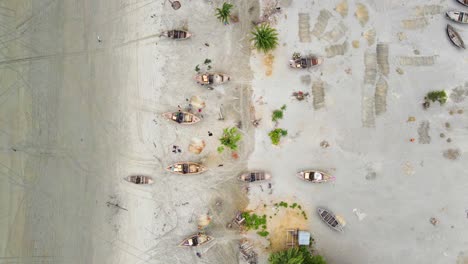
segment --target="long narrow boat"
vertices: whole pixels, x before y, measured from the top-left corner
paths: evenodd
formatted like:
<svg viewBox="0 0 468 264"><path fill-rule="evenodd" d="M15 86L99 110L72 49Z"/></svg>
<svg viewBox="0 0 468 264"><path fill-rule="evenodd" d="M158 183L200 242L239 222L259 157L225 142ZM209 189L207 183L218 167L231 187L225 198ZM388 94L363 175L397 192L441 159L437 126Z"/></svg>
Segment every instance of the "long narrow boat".
<svg viewBox="0 0 468 264"><path fill-rule="evenodd" d="M465 49L464 41L463 40L459 34L451 25L447 25L447 34L449 38L455 46Z"/></svg>
<svg viewBox="0 0 468 264"><path fill-rule="evenodd" d="M328 226L337 231L342 232L343 232L344 223L345 222L341 220L330 211L326 209L322 208L318 208L317 210L320 217Z"/></svg>
<svg viewBox="0 0 468 264"><path fill-rule="evenodd" d="M310 55L312 56L301 57L294 59L293 59L289 61L289 65L291 68L304 69L315 67L321 65L323 62L323 58L314 55Z"/></svg>
<svg viewBox="0 0 468 264"><path fill-rule="evenodd" d="M266 181L271 179L271 175L263 171L250 171L252 172L248 172L244 173L237 178L240 180L240 181L252 183L253 182L259 182Z"/></svg>
<svg viewBox="0 0 468 264"><path fill-rule="evenodd" d="M306 171L301 171L297 173L297 176L302 180L314 183L322 183L335 180L335 177L320 171L314 170L304 170Z"/></svg>
<svg viewBox="0 0 468 264"><path fill-rule="evenodd" d="M190 37L193 35L187 31L183 30L169 30L161 33L161 36L164 36L170 38L179 40L191 38Z"/></svg>
<svg viewBox="0 0 468 264"><path fill-rule="evenodd" d="M457 0L458 2L465 6L468 6L468 0Z"/></svg>
<svg viewBox="0 0 468 264"><path fill-rule="evenodd" d="M200 164L193 162L178 162L174 164L167 167L166 170L173 173L183 175L191 174L192 175L199 174L204 172L208 169Z"/></svg>
<svg viewBox="0 0 468 264"><path fill-rule="evenodd" d="M468 22L468 13L459 11L448 11L447 13L446 11L446 16L450 19L458 23L467 24Z"/></svg>
<svg viewBox="0 0 468 264"><path fill-rule="evenodd" d="M186 238L178 245L181 247L197 247L207 243L213 240L214 240L214 238L203 233L197 233Z"/></svg>
<svg viewBox="0 0 468 264"><path fill-rule="evenodd" d="M229 75L222 73L203 73L195 76L195 79L198 84L205 85L217 85L225 83L229 81L231 77Z"/></svg>
<svg viewBox="0 0 468 264"><path fill-rule="evenodd" d="M201 119L195 115L191 113L182 111L177 111L179 112L167 112L162 114L162 116L169 120L171 120L175 122L180 124L187 125L194 124L200 121Z"/></svg>
<svg viewBox="0 0 468 264"><path fill-rule="evenodd" d="M137 175L133 175L125 178L124 179L129 182L136 184L151 184L154 182L152 178L148 176Z"/></svg>

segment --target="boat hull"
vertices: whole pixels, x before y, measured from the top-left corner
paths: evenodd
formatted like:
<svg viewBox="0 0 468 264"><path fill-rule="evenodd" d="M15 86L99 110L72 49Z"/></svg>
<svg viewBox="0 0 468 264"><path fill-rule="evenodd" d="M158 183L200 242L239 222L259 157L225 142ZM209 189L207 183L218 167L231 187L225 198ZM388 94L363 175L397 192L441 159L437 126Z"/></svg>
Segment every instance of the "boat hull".
<svg viewBox="0 0 468 264"><path fill-rule="evenodd" d="M167 112L162 114L163 117L176 123L184 125L189 125L197 123L201 121L201 119L195 115L191 113L182 111L180 112ZM183 117L181 122L178 121L177 114L182 113L184 117ZM187 116L189 117L191 118L187 118Z"/></svg>
<svg viewBox="0 0 468 264"><path fill-rule="evenodd" d="M451 26L449 25L447 25L447 30L446 28L447 34L452 43L459 48L461 48L465 49L464 41L463 40L456 30Z"/></svg>
<svg viewBox="0 0 468 264"><path fill-rule="evenodd" d="M467 24L468 22L468 13L456 11L448 11L447 13L446 11L446 16L453 21L459 23L463 24Z"/></svg>
<svg viewBox="0 0 468 264"><path fill-rule="evenodd" d="M197 163L193 162L179 162L174 164L167 166L166 169L169 172L180 175L193 175L200 174L209 170L205 167ZM194 170L196 167L196 171Z"/></svg>
<svg viewBox="0 0 468 264"><path fill-rule="evenodd" d="M319 215L319 216L322 220L324 222L331 228L336 231L341 232L343 232L343 229L344 225L340 223L335 215L330 211L326 209L322 208L318 208L317 211Z"/></svg>
<svg viewBox="0 0 468 264"><path fill-rule="evenodd" d="M335 180L335 177L321 171L315 170L304 170L306 171L301 171L296 174L300 179L307 182L316 183L323 183L333 181ZM313 175L315 174L313 173L320 173L322 177L322 179L314 179ZM313 177L308 179L307 180L306 174L307 176L307 173Z"/></svg>
<svg viewBox="0 0 468 264"><path fill-rule="evenodd" d="M136 184L141 185L146 185L153 184L154 182L152 178L148 176L134 175L133 175L125 178L126 181Z"/></svg>
<svg viewBox="0 0 468 264"><path fill-rule="evenodd" d="M195 234L197 235L193 235L186 238L179 244L179 247L196 247L207 244L208 243L214 240L214 237L208 236L209 235L205 235ZM195 245L193 242L195 238L197 241L197 243Z"/></svg>
<svg viewBox="0 0 468 264"><path fill-rule="evenodd" d="M229 75L222 73L205 73L203 74L199 74L195 76L195 80L198 84L203 85L218 85L223 84L229 81L230 81L231 77Z"/></svg>
<svg viewBox="0 0 468 264"><path fill-rule="evenodd" d="M267 181L271 179L271 175L268 173L261 171L252 171L250 172L244 173L239 176L238 179L240 181L248 183L254 183L263 182Z"/></svg>

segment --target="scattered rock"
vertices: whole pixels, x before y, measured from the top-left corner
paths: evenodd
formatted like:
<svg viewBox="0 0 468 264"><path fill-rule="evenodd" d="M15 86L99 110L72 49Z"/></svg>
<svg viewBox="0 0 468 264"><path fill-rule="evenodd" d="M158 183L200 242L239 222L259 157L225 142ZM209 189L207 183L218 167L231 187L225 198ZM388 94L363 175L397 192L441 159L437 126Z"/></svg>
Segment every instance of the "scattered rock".
<svg viewBox="0 0 468 264"><path fill-rule="evenodd" d="M365 177L366 180L375 180L377 176L376 172L372 171L369 171Z"/></svg>
<svg viewBox="0 0 468 264"><path fill-rule="evenodd" d="M440 133L440 137L443 138L445 137L445 134L444 133Z"/></svg>
<svg viewBox="0 0 468 264"><path fill-rule="evenodd" d="M415 122L416 120L417 119L413 116L409 116L407 122Z"/></svg>
<svg viewBox="0 0 468 264"><path fill-rule="evenodd" d="M451 109L449 112L450 115L453 115L454 113L453 109L452 111Z"/></svg>
<svg viewBox="0 0 468 264"><path fill-rule="evenodd" d="M320 144L321 147L324 148L328 148L330 145L327 141L323 140Z"/></svg>
<svg viewBox="0 0 468 264"><path fill-rule="evenodd" d="M311 76L309 75L305 75L301 76L301 81L303 84L310 85L311 83Z"/></svg>
<svg viewBox="0 0 468 264"><path fill-rule="evenodd" d="M463 114L464 112L464 110L462 109L460 109L458 110L457 111L458 114Z"/></svg>
<svg viewBox="0 0 468 264"><path fill-rule="evenodd" d="M447 140L447 143L451 143L452 141L452 139L451 138L447 138L446 142Z"/></svg>
<svg viewBox="0 0 468 264"><path fill-rule="evenodd" d="M459 149L448 149L444 151L443 154L444 157L450 160L457 160L460 156L461 154Z"/></svg>
<svg viewBox="0 0 468 264"><path fill-rule="evenodd" d="M414 174L415 173L414 168L410 162L405 162L407 163L403 164L403 170L405 173L405 174L409 176Z"/></svg>
<svg viewBox="0 0 468 264"><path fill-rule="evenodd" d="M402 68L396 68L396 72L401 75L405 73L404 72Z"/></svg>
<svg viewBox="0 0 468 264"><path fill-rule="evenodd" d="M352 46L355 48L359 48L360 47L360 43L359 40L353 40L352 42Z"/></svg>
<svg viewBox="0 0 468 264"><path fill-rule="evenodd" d="M335 8L335 11L339 13L342 17L346 17L348 13L348 4L346 0L341 1Z"/></svg>
<svg viewBox="0 0 468 264"><path fill-rule="evenodd" d="M445 125L445 126L448 130L451 126L449 122L446 122Z"/></svg>
<svg viewBox="0 0 468 264"><path fill-rule="evenodd" d="M420 55L420 51L416 49L413 51L415 55Z"/></svg>
<svg viewBox="0 0 468 264"><path fill-rule="evenodd" d="M405 33L403 32L398 32L397 34L399 41L401 41L407 39L407 37Z"/></svg>
<svg viewBox="0 0 468 264"><path fill-rule="evenodd" d="M434 226L436 226L439 222L440 221L433 217L429 219L430 223Z"/></svg>

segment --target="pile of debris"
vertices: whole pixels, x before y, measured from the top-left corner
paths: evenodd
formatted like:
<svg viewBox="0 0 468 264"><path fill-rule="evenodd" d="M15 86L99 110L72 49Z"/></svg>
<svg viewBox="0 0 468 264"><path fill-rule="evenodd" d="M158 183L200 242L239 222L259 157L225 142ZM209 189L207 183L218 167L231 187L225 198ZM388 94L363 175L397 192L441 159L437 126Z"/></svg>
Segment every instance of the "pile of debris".
<svg viewBox="0 0 468 264"><path fill-rule="evenodd" d="M240 252L245 261L250 264L256 264L257 262L257 254L254 250L253 252L253 245L247 240L241 240L240 245Z"/></svg>

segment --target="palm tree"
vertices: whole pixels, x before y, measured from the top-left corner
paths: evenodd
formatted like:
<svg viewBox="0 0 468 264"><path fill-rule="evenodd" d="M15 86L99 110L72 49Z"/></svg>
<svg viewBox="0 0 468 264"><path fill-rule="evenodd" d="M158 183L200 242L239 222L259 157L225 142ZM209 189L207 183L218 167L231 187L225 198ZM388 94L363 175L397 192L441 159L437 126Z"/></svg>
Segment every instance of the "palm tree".
<svg viewBox="0 0 468 264"><path fill-rule="evenodd" d="M303 264L304 261L304 257L302 253L299 249L300 248L290 248L290 249L274 253L271 254L269 258L269 263L272 264Z"/></svg>
<svg viewBox="0 0 468 264"><path fill-rule="evenodd" d="M278 34L276 29L272 28L268 25L267 24L263 24L259 26L256 26L252 32L253 36L252 41L254 42L254 46L257 50L262 51L265 53L276 48L278 45Z"/></svg>
<svg viewBox="0 0 468 264"><path fill-rule="evenodd" d="M229 21L231 10L234 6L234 5L224 2L221 8L216 8L216 17L220 20L226 25L227 24L229 24Z"/></svg>

